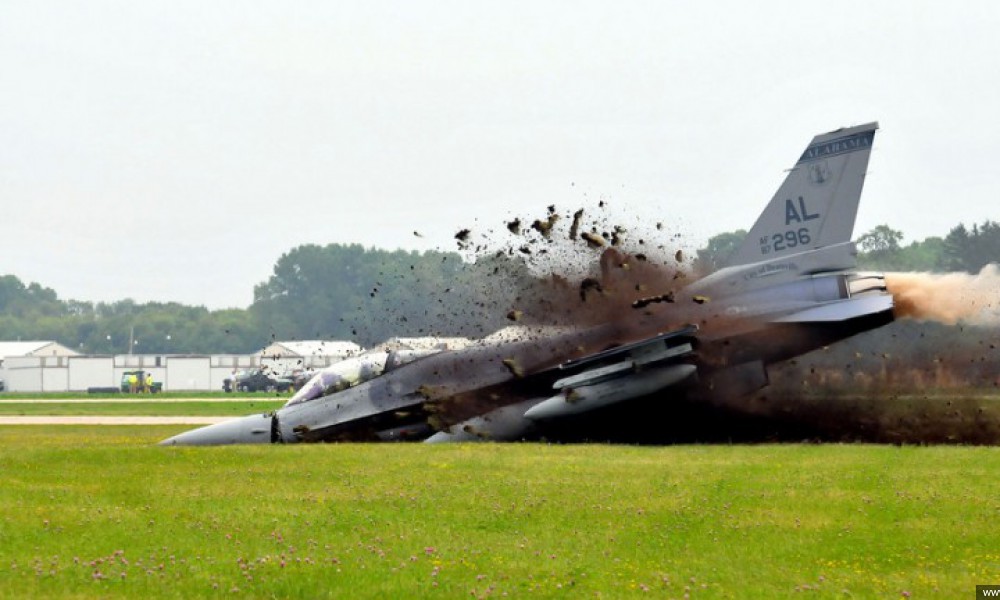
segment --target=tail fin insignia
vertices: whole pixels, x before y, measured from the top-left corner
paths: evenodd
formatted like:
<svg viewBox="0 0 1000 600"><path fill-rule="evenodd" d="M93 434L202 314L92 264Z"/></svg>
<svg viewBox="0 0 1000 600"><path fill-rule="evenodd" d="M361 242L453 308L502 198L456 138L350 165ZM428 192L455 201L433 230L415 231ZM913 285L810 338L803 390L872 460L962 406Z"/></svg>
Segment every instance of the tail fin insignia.
<svg viewBox="0 0 1000 600"><path fill-rule="evenodd" d="M809 145L729 262L730 266L749 264L850 241L875 133L879 125L875 122L816 136Z"/></svg>

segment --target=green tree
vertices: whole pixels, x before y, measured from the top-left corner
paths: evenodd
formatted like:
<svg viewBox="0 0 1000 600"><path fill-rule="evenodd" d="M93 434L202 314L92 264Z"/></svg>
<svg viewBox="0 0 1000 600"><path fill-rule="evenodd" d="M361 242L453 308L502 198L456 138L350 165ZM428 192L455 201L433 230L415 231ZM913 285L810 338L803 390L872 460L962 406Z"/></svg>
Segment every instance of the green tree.
<svg viewBox="0 0 1000 600"><path fill-rule="evenodd" d="M945 243L941 238L933 237L920 241L915 241L906 246L899 245L903 238L903 233L883 224L860 236L856 242L860 250L858 263L861 268L884 271L938 271L946 268L944 254Z"/></svg>
<svg viewBox="0 0 1000 600"><path fill-rule="evenodd" d="M891 228L887 224L882 224L858 237L855 243L859 250L858 263L860 267L876 270L900 270L901 254L900 243L904 237L902 232Z"/></svg>
<svg viewBox="0 0 1000 600"><path fill-rule="evenodd" d="M876 255L881 254L887 254L897 252L900 248L899 244L903 238L903 232L891 228L887 225L883 224L876 227L858 238L857 245L863 252Z"/></svg>
<svg viewBox="0 0 1000 600"><path fill-rule="evenodd" d="M945 264L949 270L962 270L975 273L987 264L1000 261L1000 224L992 221L986 221L981 225L974 224L970 232L962 223L952 229L944 240Z"/></svg>
<svg viewBox="0 0 1000 600"><path fill-rule="evenodd" d="M55 291L33 282L26 286L16 277L12 275L6 275L0 278L0 313L25 318L33 318L41 316L58 316L67 313L64 304L59 300Z"/></svg>
<svg viewBox="0 0 1000 600"><path fill-rule="evenodd" d="M306 245L293 249L279 258L268 281L256 286L251 311L256 322L274 339L354 339L365 345L376 343L388 337L437 334L454 335L463 328L459 321L472 319L478 292L463 284L468 268L458 254L433 251L423 253L366 249L359 245L330 244L326 246Z"/></svg>
<svg viewBox="0 0 1000 600"><path fill-rule="evenodd" d="M944 239L938 237L929 237L922 241L914 242L903 248L897 253L896 270L915 271L940 271L945 270L944 263L945 257L944 253L945 247Z"/></svg>
<svg viewBox="0 0 1000 600"><path fill-rule="evenodd" d="M716 235L709 239L706 247L697 250L697 256L695 264L696 271L702 275L707 275L725 266L732 255L740 246L747 234L746 230L741 229L730 232L726 232Z"/></svg>

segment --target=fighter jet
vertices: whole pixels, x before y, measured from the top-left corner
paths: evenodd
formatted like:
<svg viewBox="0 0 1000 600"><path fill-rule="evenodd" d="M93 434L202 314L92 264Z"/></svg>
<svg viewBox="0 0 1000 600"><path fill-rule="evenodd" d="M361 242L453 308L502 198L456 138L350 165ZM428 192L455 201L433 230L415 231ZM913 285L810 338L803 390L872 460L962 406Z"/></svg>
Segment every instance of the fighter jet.
<svg viewBox="0 0 1000 600"><path fill-rule="evenodd" d="M744 395L768 385L767 367L893 321L893 301L881 274L857 272L856 246L850 241L877 125L871 123L818 135L808 145L725 268L678 290L666 290L656 298L637 298L625 315L594 327L513 327L460 349L411 353L375 352L338 363L322 371L280 409L201 428L164 440L163 445L196 445L387 440L452 441L546 439L648 440L663 410L679 396ZM663 304L663 310L650 310L653 301Z"/></svg>

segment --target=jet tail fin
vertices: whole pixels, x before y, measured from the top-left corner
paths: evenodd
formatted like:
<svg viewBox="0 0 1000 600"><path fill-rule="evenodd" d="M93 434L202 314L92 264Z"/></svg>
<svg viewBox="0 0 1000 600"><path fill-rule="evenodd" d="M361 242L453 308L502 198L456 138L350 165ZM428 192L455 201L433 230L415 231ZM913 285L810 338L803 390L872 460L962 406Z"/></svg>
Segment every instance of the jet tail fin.
<svg viewBox="0 0 1000 600"><path fill-rule="evenodd" d="M873 122L816 136L809 145L737 250L728 261L730 267L774 259L814 249L850 241L852 234L877 123Z"/></svg>

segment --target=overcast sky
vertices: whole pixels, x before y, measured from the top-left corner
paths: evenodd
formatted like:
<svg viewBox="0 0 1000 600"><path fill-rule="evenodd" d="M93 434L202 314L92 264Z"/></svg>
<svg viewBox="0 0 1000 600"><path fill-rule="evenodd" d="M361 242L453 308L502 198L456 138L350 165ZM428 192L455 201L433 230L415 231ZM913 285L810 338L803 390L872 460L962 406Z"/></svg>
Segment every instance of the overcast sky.
<svg viewBox="0 0 1000 600"><path fill-rule="evenodd" d="M956 223L1000 219L1000 5L994 2L517 2L379 2L281 1L61 2L5 0L0 8L0 271L53 288L65 299L175 301L215 308L247 306L281 254L303 243L358 243L392 249L453 249L456 230L493 228L515 215L542 216L548 203L571 210L606 200L612 218L639 223L660 222L695 246L712 234L750 226L814 134L878 119L880 123L855 235L884 222L905 232L904 242L944 234Z"/></svg>

